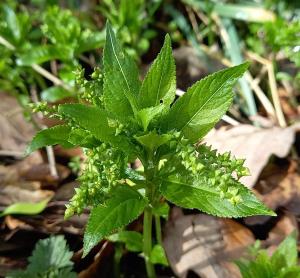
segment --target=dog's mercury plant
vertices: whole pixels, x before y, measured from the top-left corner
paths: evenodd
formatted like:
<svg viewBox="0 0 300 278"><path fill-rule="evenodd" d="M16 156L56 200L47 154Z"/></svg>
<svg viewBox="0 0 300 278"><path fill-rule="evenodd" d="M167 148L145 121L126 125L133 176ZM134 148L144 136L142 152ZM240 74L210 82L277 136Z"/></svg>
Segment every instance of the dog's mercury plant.
<svg viewBox="0 0 300 278"><path fill-rule="evenodd" d="M88 253L98 242L125 226L144 213L143 250L148 277L155 277L154 267L150 258L152 250L152 221L155 216L157 242L161 244L159 218L162 214L164 202L168 201L184 208L196 209L212 215L223 217L241 217L253 215L276 215L259 201L251 192L239 182L240 178L248 174L247 168L243 167L243 160L231 158L229 153L218 154L208 146L196 144L220 119L229 107L234 95L232 91L235 83L249 67L246 63L217 72L197 82L181 97L175 101L176 82L175 75L175 65L169 36L167 35L162 48L143 81L140 81L137 67L130 57L123 52L110 25L106 25L106 41L103 58L103 72L97 71L89 82L84 80L82 71L78 75L78 81L86 92L79 97L79 103L58 105L47 112L64 120L64 124L40 131L33 139L28 149L31 152L47 145L60 144L65 147L81 146L85 151L87 158L80 178L81 184L66 209L66 217L80 213L84 208L91 207L91 212L84 236L84 256ZM143 172L135 171L128 165L138 158L143 166Z"/></svg>

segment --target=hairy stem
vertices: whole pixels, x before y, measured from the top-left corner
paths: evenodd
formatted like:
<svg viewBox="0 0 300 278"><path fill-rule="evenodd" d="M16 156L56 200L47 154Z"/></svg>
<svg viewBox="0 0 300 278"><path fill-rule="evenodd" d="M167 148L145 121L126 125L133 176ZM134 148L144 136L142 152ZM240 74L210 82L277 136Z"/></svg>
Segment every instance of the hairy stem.
<svg viewBox="0 0 300 278"><path fill-rule="evenodd" d="M162 238L161 227L160 216L156 215L155 218L155 223L156 237L158 244L162 245Z"/></svg>
<svg viewBox="0 0 300 278"><path fill-rule="evenodd" d="M152 249L152 211L151 207L147 206L144 212L144 218L143 237L144 242L143 247L143 249L145 260L147 274L148 278L154 278L156 277L154 267L150 260L150 256Z"/></svg>

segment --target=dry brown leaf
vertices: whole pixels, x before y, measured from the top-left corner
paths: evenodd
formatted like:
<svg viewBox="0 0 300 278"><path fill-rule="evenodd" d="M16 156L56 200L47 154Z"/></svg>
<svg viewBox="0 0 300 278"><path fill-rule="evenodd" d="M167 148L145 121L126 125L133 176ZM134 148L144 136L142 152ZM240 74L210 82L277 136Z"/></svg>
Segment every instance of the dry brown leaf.
<svg viewBox="0 0 300 278"><path fill-rule="evenodd" d="M6 215L4 221L5 225L11 230L20 229L32 229L32 227L21 220L9 215Z"/></svg>
<svg viewBox="0 0 300 278"><path fill-rule="evenodd" d="M300 176L295 173L290 173L282 179L278 179L278 186L273 190L269 193L263 196L263 200L266 205L272 209L276 209L279 207L284 207L298 216L300 213Z"/></svg>
<svg viewBox="0 0 300 278"><path fill-rule="evenodd" d="M6 94L2 93L0 95L1 99L0 106L0 149L7 151L11 151L24 152L28 142L31 140L35 133L35 131L32 124L28 122L24 119L23 111L15 98Z"/></svg>
<svg viewBox="0 0 300 278"><path fill-rule="evenodd" d="M269 171L268 176L261 179L257 185L258 191L267 191L258 197L270 208L275 211L279 208L285 208L289 212L295 215L300 215L300 176L297 170L297 163L290 163L289 169L281 169L276 172ZM271 218L268 216L253 216L251 217L245 218L245 223L248 225L253 225L262 224Z"/></svg>
<svg viewBox="0 0 300 278"><path fill-rule="evenodd" d="M178 218L167 223L165 232L164 245L170 265L174 272L179 277L186 277L190 269L201 277L218 278L231 278L240 277L239 272L231 261L239 257L244 250L250 245L254 243L254 238L252 234L248 229L232 220L226 220L203 214L196 215L178 216Z"/></svg>
<svg viewBox="0 0 300 278"><path fill-rule="evenodd" d="M32 167L22 175L22 179L23 178L27 180L39 181L45 183L53 185L60 181L64 180L65 179L70 175L71 171L70 169L63 165L57 164L56 163L56 168L58 173L58 177L53 177L50 172L49 164L45 163L41 163L43 164L36 165Z"/></svg>
<svg viewBox="0 0 300 278"><path fill-rule="evenodd" d="M113 277L113 275L111 272L111 270L108 265L109 265L109 260L111 255L113 251L113 247L112 244L107 241L103 241L103 243L100 249L96 254L93 259L93 262L85 269L80 272L78 276L80 278L88 278L109 277ZM82 253L80 251L81 255L82 257Z"/></svg>
<svg viewBox="0 0 300 278"><path fill-rule="evenodd" d="M217 130L214 130L205 137L204 142L221 152L225 152L229 151L238 158L246 159L245 164L250 169L251 176L241 178L241 181L250 188L254 186L262 170L267 163L271 155L275 155L282 158L286 157L295 139L295 132L299 129L300 125L299 124L286 128L272 127L274 128L264 129L259 128L249 125L240 125L230 128L232 129L221 128Z"/></svg>
<svg viewBox="0 0 300 278"><path fill-rule="evenodd" d="M296 217L293 214L286 212L276 224L269 233L268 237L266 241L267 244L275 244L277 245L295 230L298 231L298 225Z"/></svg>
<svg viewBox="0 0 300 278"><path fill-rule="evenodd" d="M40 183L36 182L24 182L17 185L13 185L1 186L0 189L0 206L5 206L3 207L19 202L27 202L34 203L50 198L54 195L54 192L49 190L41 190L40 187Z"/></svg>

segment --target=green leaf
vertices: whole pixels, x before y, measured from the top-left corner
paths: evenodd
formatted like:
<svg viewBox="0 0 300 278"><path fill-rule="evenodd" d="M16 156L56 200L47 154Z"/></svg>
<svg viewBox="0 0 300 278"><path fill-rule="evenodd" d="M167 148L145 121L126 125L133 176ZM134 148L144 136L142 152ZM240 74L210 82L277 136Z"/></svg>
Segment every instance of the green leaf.
<svg viewBox="0 0 300 278"><path fill-rule="evenodd" d="M120 118L124 118L132 115L133 112L136 113L137 105L136 101L140 86L140 82L138 76L138 70L133 60L123 52L117 40L110 24L107 22L106 29L106 42L103 55L104 67L104 101L106 109Z"/></svg>
<svg viewBox="0 0 300 278"><path fill-rule="evenodd" d="M160 191L167 200L175 204L184 208L197 209L209 214L221 217L242 217L254 215L268 215L275 216L274 212L264 206L261 202L257 200L253 193L237 181L235 186L239 193L239 197L241 198L240 202L234 203L225 197L221 198L221 192L216 189L217 187L208 186L205 182L191 179L193 178L187 177L184 179L178 175L171 176L167 179L162 180L162 183L160 187Z"/></svg>
<svg viewBox="0 0 300 278"><path fill-rule="evenodd" d="M172 136L168 134L164 134L160 135L153 131L143 136L136 136L135 139L141 144L152 151L157 149L160 146L168 142L172 137Z"/></svg>
<svg viewBox="0 0 300 278"><path fill-rule="evenodd" d="M149 107L145 108L138 111L137 114L137 118L139 121L145 132L147 130L148 126L153 119L158 115L161 114L164 108L164 106L162 105L157 105L159 106Z"/></svg>
<svg viewBox="0 0 300 278"><path fill-rule="evenodd" d="M296 265L295 266L287 267L289 268L282 269L276 278L300 278L300 266Z"/></svg>
<svg viewBox="0 0 300 278"><path fill-rule="evenodd" d="M243 278L254 278L252 277L261 278L272 278L276 277L276 273L272 267L269 256L267 254L265 250L261 250L255 259L255 261L250 261L250 262L243 260L242 262L242 260L235 262L238 266L242 274Z"/></svg>
<svg viewBox="0 0 300 278"><path fill-rule="evenodd" d="M4 18L3 20L7 26L12 36L13 40L13 42L17 42L21 39L22 33L22 27L17 16L17 15L13 9L7 5L3 5L2 7L3 15L4 13Z"/></svg>
<svg viewBox="0 0 300 278"><path fill-rule="evenodd" d="M161 264L165 266L167 266L169 265L167 260L164 248L160 245L158 244L153 247L153 248L150 255L150 259L151 263L156 264Z"/></svg>
<svg viewBox="0 0 300 278"><path fill-rule="evenodd" d="M193 142L194 142L203 137L216 123L228 109L233 99L233 94L232 90L235 83L239 77L241 77L248 67L249 63L245 63L238 66L232 67L215 73L195 83L183 96L179 98L171 108L167 116L164 120L163 124L167 130L175 129L182 132L185 137Z"/></svg>
<svg viewBox="0 0 300 278"><path fill-rule="evenodd" d="M60 269L74 266L71 260L73 253L68 250L67 243L63 236L59 236L51 237L44 240L40 240L36 245L31 257L29 259L29 265L27 271L33 274L41 274L52 269Z"/></svg>
<svg viewBox="0 0 300 278"><path fill-rule="evenodd" d="M296 233L293 233L287 237L277 248L275 252L273 254L271 258L271 262L275 269L278 271L283 268L293 266L297 264L298 254L297 248Z"/></svg>
<svg viewBox="0 0 300 278"><path fill-rule="evenodd" d="M167 35L163 46L160 52L157 57L154 61L149 70L142 84L139 96L139 105L143 108L151 106L156 106L162 103L168 108L175 98L176 86L176 82L175 63L172 55L171 38Z"/></svg>
<svg viewBox="0 0 300 278"><path fill-rule="evenodd" d="M108 240L114 242L121 242L125 244L127 250L131 251L132 252L142 252L143 248L143 238L142 234L134 231L121 231L108 237Z"/></svg>
<svg viewBox="0 0 300 278"><path fill-rule="evenodd" d="M43 46L39 46L31 47L29 51L21 55L17 60L17 64L23 66L30 66L33 64L41 64L48 61L57 59L64 60L71 59L72 57L72 53L70 48L66 47L50 45L41 45Z"/></svg>
<svg viewBox="0 0 300 278"><path fill-rule="evenodd" d="M197 1L193 0L184 0L183 3L189 5L199 11L203 11L211 13L212 11L219 15L220 17L236 19L237 20L242 20L248 22L258 22L275 21L276 15L272 11L265 9L259 6L244 5L224 3L214 3L213 6L208 5L204 2Z"/></svg>
<svg viewBox="0 0 300 278"><path fill-rule="evenodd" d="M90 106L82 104L64 104L59 106L59 112L75 121L79 125L84 129L89 131L98 139L102 141L107 142L115 135L115 129L109 126L108 121L108 117L106 111L103 110L95 106Z"/></svg>
<svg viewBox="0 0 300 278"><path fill-rule="evenodd" d="M139 216L142 212L146 205L146 201L138 192L127 186L123 185L116 188L113 192L113 196L109 199L105 205L101 205L93 209L90 216L86 229L84 236L84 256L100 241L104 238L111 234L116 230L128 224Z"/></svg>
<svg viewBox="0 0 300 278"><path fill-rule="evenodd" d="M90 106L82 104L63 104L65 105L60 105L58 111L68 117L75 121L79 126L88 131L99 140L103 142L111 143L118 148L126 150L131 149L131 145L128 139L120 135L116 136L116 128L109 124L109 118L107 112L95 106Z"/></svg>
<svg viewBox="0 0 300 278"><path fill-rule="evenodd" d="M79 146L87 148L92 148L98 146L99 146L100 142L96 139L95 138L90 132L79 128L76 128L71 130L69 136L68 141L74 145L75 146Z"/></svg>
<svg viewBox="0 0 300 278"><path fill-rule="evenodd" d="M75 54L78 55L84 52L99 48L103 46L105 42L105 33L103 32L91 32L90 30L86 30L86 31L82 33L80 37L78 42L78 46L76 47Z"/></svg>
<svg viewBox="0 0 300 278"><path fill-rule="evenodd" d="M70 134L71 129L69 126L65 125L59 125L54 127L53 127L39 131L34 137L33 139L27 148L25 153L27 155L40 148L47 146L59 144L66 148L72 147L73 145L72 144L68 142L69 132Z"/></svg>
<svg viewBox="0 0 300 278"><path fill-rule="evenodd" d="M170 206L165 202L161 203L159 203L159 204L153 207L153 213L157 216L164 217L162 218L168 219L170 208Z"/></svg>
<svg viewBox="0 0 300 278"><path fill-rule="evenodd" d="M46 89L41 92L41 99L48 102L55 102L61 100L65 98L75 96L71 92L67 90L62 87L58 86L54 86Z"/></svg>
<svg viewBox="0 0 300 278"><path fill-rule="evenodd" d="M9 206L1 213L0 212L0 217L2 217L6 215L16 214L31 215L35 215L41 213L46 207L49 201L49 199L47 199L36 203L27 203L23 202L15 203Z"/></svg>

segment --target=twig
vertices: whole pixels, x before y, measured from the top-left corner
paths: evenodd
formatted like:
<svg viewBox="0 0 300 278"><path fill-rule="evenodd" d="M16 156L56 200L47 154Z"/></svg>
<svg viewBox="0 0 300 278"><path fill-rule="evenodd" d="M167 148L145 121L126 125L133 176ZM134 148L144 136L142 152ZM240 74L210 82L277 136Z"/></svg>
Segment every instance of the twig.
<svg viewBox="0 0 300 278"><path fill-rule="evenodd" d="M272 104L265 94L259 86L254 80L252 76L248 70L245 74L245 79L249 82L251 87L259 100L265 109L268 115L269 114L272 118L276 119L276 115L275 110ZM212 53L210 49L210 48L205 45L201 44L200 46L205 53L210 56L218 60L224 65L229 67L232 66L232 63L221 55L217 53Z"/></svg>
<svg viewBox="0 0 300 278"><path fill-rule="evenodd" d="M278 122L281 127L286 127L287 125L281 106L278 92L277 87L274 71L273 63L267 59L264 58L260 56L255 53L248 51L246 53L248 57L266 66L268 74L269 84L273 102L275 109L276 115Z"/></svg>
<svg viewBox="0 0 300 278"><path fill-rule="evenodd" d="M253 81L254 82L258 85L261 81L262 77L263 78L267 71L267 68L264 66L263 66L260 71L256 76Z"/></svg>
<svg viewBox="0 0 300 278"><path fill-rule="evenodd" d="M275 77L273 64L270 62L268 66L268 70L269 82L271 93L274 105L278 120L280 126L282 127L286 127L287 125L282 109L280 102L279 94L278 93L276 81Z"/></svg>
<svg viewBox="0 0 300 278"><path fill-rule="evenodd" d="M188 16L190 21L194 32L198 41L201 42L202 42L203 38L199 31L198 24L197 26L197 22L194 12L193 14L193 10L188 6L185 6L186 12L187 10Z"/></svg>
<svg viewBox="0 0 300 278"><path fill-rule="evenodd" d="M12 156L16 158L22 158L24 157L24 153L19 151L5 150L0 150L0 156Z"/></svg>
<svg viewBox="0 0 300 278"><path fill-rule="evenodd" d="M274 108L270 101L260 87L257 82L253 78L249 72L245 72L245 77L248 81L249 82L251 87L260 101L264 107L268 115L272 117L270 118L276 119L276 113Z"/></svg>
<svg viewBox="0 0 300 278"><path fill-rule="evenodd" d="M46 151L48 159L50 174L52 177L57 178L58 178L58 173L57 171L55 158L52 146L46 146ZM30 89L32 99L34 103L36 103L38 102L38 98L36 90L32 85ZM42 112L37 112L37 117L41 120L44 118ZM45 129L48 127L42 124L39 124L39 126L41 129Z"/></svg>
<svg viewBox="0 0 300 278"><path fill-rule="evenodd" d="M71 90L71 87L63 82L63 81L58 78L52 74L51 73L40 66L36 64L32 64L31 67L37 72L41 75L45 77L47 79L54 83L55 85L60 86L67 90Z"/></svg>
<svg viewBox="0 0 300 278"><path fill-rule="evenodd" d="M55 76L40 66L36 64L33 64L31 65L32 69L33 69L41 75L52 82L56 85L61 86L65 89L68 90L72 90L72 87L71 87ZM14 45L13 45L4 38L1 35L0 38L0 44L4 45L6 47L11 50L15 50L16 49Z"/></svg>
<svg viewBox="0 0 300 278"><path fill-rule="evenodd" d="M54 60L52 60L50 63L51 72L52 72L56 77L58 73L57 62Z"/></svg>

